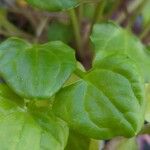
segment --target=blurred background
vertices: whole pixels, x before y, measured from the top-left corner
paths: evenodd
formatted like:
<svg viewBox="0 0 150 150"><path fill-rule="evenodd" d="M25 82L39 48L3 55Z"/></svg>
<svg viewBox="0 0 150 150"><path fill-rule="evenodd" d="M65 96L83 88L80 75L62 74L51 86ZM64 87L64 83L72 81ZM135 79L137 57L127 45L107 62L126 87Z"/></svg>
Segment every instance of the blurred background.
<svg viewBox="0 0 150 150"><path fill-rule="evenodd" d="M11 36L17 36L26 39L31 42L40 43L56 40L60 40L70 45L76 49L76 47L72 29L69 17L66 12L56 13L50 13L31 8L24 0L0 0L0 42ZM139 37L144 44L148 47L150 46L150 0L105 0L106 2L103 8L103 13L101 17L101 21L113 20L114 21L121 26L129 30ZM90 24L92 23L92 19L94 15L96 4L94 3L88 3L83 5L82 10L83 16L79 16L81 24L81 29L82 41L83 45L84 56L80 56L77 52L77 57L83 64L88 70L91 66L92 52L91 48L89 44L87 44L87 40L89 36ZM77 12L81 11L80 8L75 9Z"/></svg>
<svg viewBox="0 0 150 150"><path fill-rule="evenodd" d="M38 10L39 9L32 8L23 0L0 0L0 43L9 37L14 36L20 37L27 40L32 43L43 43L49 41L61 40L75 49L77 48L74 38L72 27L69 16L66 12L60 12L51 13ZM150 50L150 0L106 0L106 4L103 7L103 13L101 17L100 22L112 20L124 28L125 28L137 36L146 47ZM92 19L94 15L96 4L94 3L87 3L82 6L82 12L83 16L77 15L80 20L80 31L82 38L83 45L82 50L84 52L81 56L76 50L76 57L83 65L87 70L91 68L91 64L93 56L93 51L89 42L90 27L92 23ZM134 150L138 149L143 150L150 150L150 135L144 135L128 140L121 138L116 138L108 141L104 141L100 144L101 149L110 150ZM147 89L147 96L150 100L150 86ZM144 122L146 123L150 121L150 116L147 116L147 120ZM77 13L81 11L80 8L76 8ZM1 78L0 82L4 82ZM149 109L147 114L150 114Z"/></svg>

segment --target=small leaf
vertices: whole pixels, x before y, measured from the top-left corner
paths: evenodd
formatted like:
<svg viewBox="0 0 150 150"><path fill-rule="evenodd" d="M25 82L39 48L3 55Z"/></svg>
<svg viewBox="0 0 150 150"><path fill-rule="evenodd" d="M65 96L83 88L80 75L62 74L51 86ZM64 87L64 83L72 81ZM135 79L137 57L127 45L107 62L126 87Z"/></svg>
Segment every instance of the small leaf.
<svg viewBox="0 0 150 150"><path fill-rule="evenodd" d="M112 23L105 23L101 24L98 24L94 26L93 32L91 36L92 43L93 43L95 48L96 54L95 58L94 63L95 64L102 58L113 53L126 54L132 59L136 61L136 62L139 66L145 78L145 82L149 82L150 80L150 53L142 44L139 40L138 38L133 35L132 35L125 30L116 25Z"/></svg>
<svg viewBox="0 0 150 150"><path fill-rule="evenodd" d="M48 116L44 114L35 112L33 112L25 107L20 106L12 100L15 96L10 97L12 93L5 85L1 85L0 88L0 149L5 150L42 150L46 149L51 150L63 150L66 144L68 135L68 128L64 121L63 121L58 118L57 118L52 114ZM6 92L9 97L7 96L5 98Z"/></svg>
<svg viewBox="0 0 150 150"><path fill-rule="evenodd" d="M49 98L54 94L62 87L64 83L69 77L74 70L76 66L74 51L69 47L61 42L55 41L57 42L51 42L41 45L32 45L20 39L15 38L11 38L0 44L0 74L5 80L12 89L19 95L26 98L37 99L45 99Z"/></svg>
<svg viewBox="0 0 150 150"><path fill-rule="evenodd" d="M41 0L43 1L39 0L27 0L28 3L35 7L39 8L43 10L52 11L61 11L70 9L76 7L82 3L88 2L99 1L97 0Z"/></svg>
<svg viewBox="0 0 150 150"><path fill-rule="evenodd" d="M144 119L144 115L143 108L144 110L143 91L143 82L141 81L141 77L134 62L126 56L122 55L114 55L106 58L100 61L98 65L92 70L85 74L83 78L71 85L65 87L57 93L54 101L53 110L55 113L57 115L68 123L70 127L78 132L91 138L100 139L109 139L115 136L120 136L131 137L137 134L141 128Z"/></svg>

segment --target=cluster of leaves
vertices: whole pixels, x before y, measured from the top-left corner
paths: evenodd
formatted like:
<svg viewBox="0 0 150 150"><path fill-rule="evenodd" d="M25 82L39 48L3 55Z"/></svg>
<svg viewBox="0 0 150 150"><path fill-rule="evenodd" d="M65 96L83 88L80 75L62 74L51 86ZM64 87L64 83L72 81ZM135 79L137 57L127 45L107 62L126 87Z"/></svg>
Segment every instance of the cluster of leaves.
<svg viewBox="0 0 150 150"><path fill-rule="evenodd" d="M79 67L76 59L74 49L59 41L49 42L45 44L33 44L18 38L12 37L0 44L0 74L7 84L0 84L0 145L1 149L20 149L26 150L31 149L35 150L40 149L57 150L70 149L72 141L76 138L80 137L84 139L88 144L82 145L83 149L88 149L89 140L90 138L97 139L109 139L118 136L123 136L128 138L136 136L140 131L143 126L146 100L145 102L144 84L150 81L149 74L150 59L149 52L136 37L112 22L95 24L91 36L91 42L95 51L95 56L92 65L93 66L89 71L85 71ZM77 6L81 3L84 3L88 0L53 0L26 0L32 5L44 10L53 11L67 10ZM76 143L75 149L79 149ZM68 145L66 146L68 140Z"/></svg>

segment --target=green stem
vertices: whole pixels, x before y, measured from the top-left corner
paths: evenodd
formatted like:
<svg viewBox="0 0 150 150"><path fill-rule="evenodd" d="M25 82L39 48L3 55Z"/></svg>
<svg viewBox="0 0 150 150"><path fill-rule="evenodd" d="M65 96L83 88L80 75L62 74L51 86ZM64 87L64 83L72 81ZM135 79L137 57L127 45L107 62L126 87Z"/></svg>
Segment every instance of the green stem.
<svg viewBox="0 0 150 150"><path fill-rule="evenodd" d="M147 35L150 30L150 25L149 24L150 22L148 22L145 26L143 31L140 35L140 37L139 35L140 39L142 39Z"/></svg>
<svg viewBox="0 0 150 150"><path fill-rule="evenodd" d="M122 2L121 0L116 0L113 5L110 11L107 13L106 17L107 19L111 18L111 17L113 13L113 12L117 11L117 10L119 6Z"/></svg>
<svg viewBox="0 0 150 150"><path fill-rule="evenodd" d="M107 0L102 0L99 2L98 3L96 7L93 19L93 24L98 22L102 20L103 18L103 12L105 7L106 1Z"/></svg>
<svg viewBox="0 0 150 150"><path fill-rule="evenodd" d="M77 49L77 51L80 56L82 56L82 44L80 30L80 25L78 21L77 15L76 14L75 9L72 9L69 11L72 24L74 32L74 34L76 41L78 51Z"/></svg>
<svg viewBox="0 0 150 150"><path fill-rule="evenodd" d="M84 10L83 5L82 3L79 7L79 18L80 26L82 25L83 13L83 8Z"/></svg>
<svg viewBox="0 0 150 150"><path fill-rule="evenodd" d="M100 0L102 1L98 2L96 7L92 22L90 30L90 34L92 31L93 27L95 23L100 23L98 22L102 21L103 17L103 13L105 8L106 0Z"/></svg>
<svg viewBox="0 0 150 150"><path fill-rule="evenodd" d="M29 34L17 28L17 27L7 20L6 13L3 13L4 14L0 14L0 21L1 19L0 24L0 33L6 36L18 36L31 40L33 39L32 35ZM3 12L0 12L1 13Z"/></svg>

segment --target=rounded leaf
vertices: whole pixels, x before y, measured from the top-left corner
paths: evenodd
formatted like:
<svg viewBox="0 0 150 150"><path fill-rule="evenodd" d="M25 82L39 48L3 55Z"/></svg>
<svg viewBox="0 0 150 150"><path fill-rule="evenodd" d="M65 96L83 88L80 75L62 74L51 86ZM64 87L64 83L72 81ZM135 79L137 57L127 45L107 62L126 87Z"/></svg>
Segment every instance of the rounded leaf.
<svg viewBox="0 0 150 150"><path fill-rule="evenodd" d="M145 79L145 82L149 82L150 80L150 75L149 77L150 71L150 53L144 46L140 41L138 38L131 34L126 30L123 29L117 25L111 22L108 23L96 24L94 27L91 37L91 40L94 45L96 54L93 65L95 65L98 61L104 57L114 53L123 54L125 54L135 61L140 68L139 68L141 71Z"/></svg>
<svg viewBox="0 0 150 150"><path fill-rule="evenodd" d="M139 73L134 62L130 60L127 56L118 56L114 55L106 58L102 60L94 69L89 72L80 80L71 85L65 87L56 94L55 101L53 106L53 110L55 113L57 115L67 122L71 128L91 138L100 139L109 139L115 136L120 136L131 137L136 135L141 128L144 118L143 111L144 107L143 84Z"/></svg>
<svg viewBox="0 0 150 150"><path fill-rule="evenodd" d="M12 100L14 97L12 93L9 88L8 88L4 85L0 85L0 149L5 150L46 150L44 149L51 150L63 150L66 145L67 140L68 136L68 128L65 122L56 117L52 114L46 115L43 113L32 112L32 111L26 109L26 107L22 107ZM9 97L10 98L6 97L5 98L6 92ZM11 99L10 95L12 95Z"/></svg>
<svg viewBox="0 0 150 150"><path fill-rule="evenodd" d="M76 66L75 56L74 55L74 51L69 47L61 42L55 41L57 42L51 42L41 45L32 45L20 39L15 38L11 38L0 44L0 74L5 80L12 89L19 95L26 98L37 99L45 99L50 97L58 91L63 85L66 80L67 80L74 70Z"/></svg>

